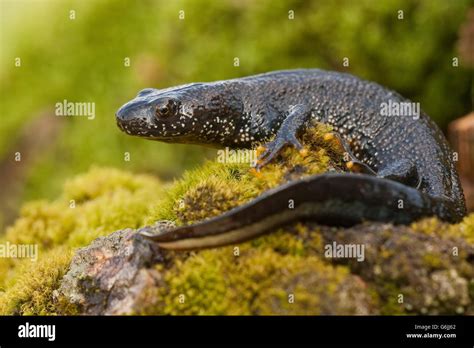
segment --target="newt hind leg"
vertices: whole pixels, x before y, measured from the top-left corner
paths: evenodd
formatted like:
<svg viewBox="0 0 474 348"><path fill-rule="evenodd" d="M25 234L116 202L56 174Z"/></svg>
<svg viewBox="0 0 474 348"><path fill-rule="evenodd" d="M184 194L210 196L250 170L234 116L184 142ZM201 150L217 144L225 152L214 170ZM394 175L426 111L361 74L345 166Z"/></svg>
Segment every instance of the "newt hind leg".
<svg viewBox="0 0 474 348"><path fill-rule="evenodd" d="M334 138L343 149L345 153L347 168L352 172L374 175L378 177L393 180L418 189L422 185L422 180L418 173L415 164L408 160L404 159L400 159L390 163L376 172L371 167L357 159L357 158L353 153L349 143L342 138L338 133L330 133L325 136L326 140L330 140Z"/></svg>
<svg viewBox="0 0 474 348"><path fill-rule="evenodd" d="M377 172L368 165L358 159L354 154L349 143L338 133L332 132L325 136L325 141L334 141L344 150L344 158L346 165L350 172L367 174L396 181L412 187L418 188L422 185L422 181L417 171L415 164L408 160L402 159L392 162ZM296 137L297 133L304 128L311 114L309 108L302 104L297 104L289 109L288 116L286 117L277 133L275 139L264 145L265 149L261 156L257 159L256 170L260 169L275 158L284 146L291 145L297 149L302 151L303 147Z"/></svg>
<svg viewBox="0 0 474 348"><path fill-rule="evenodd" d="M325 135L324 139L327 141L335 141L338 146L343 150L344 154L343 158L346 163L346 166L349 171L357 173L361 173L371 175L377 175L377 173L369 166L358 159L353 152L351 148L349 143L344 139L342 137L339 133L333 132Z"/></svg>
<svg viewBox="0 0 474 348"><path fill-rule="evenodd" d="M352 150L349 143L342 138L340 134L334 132L326 135L324 140L335 140L344 151L345 155L346 166L351 172L362 173L376 176L382 178L393 180L418 189L421 187L422 182L422 178L420 177L415 164L408 160L404 159L400 159L393 162L376 172L371 167L357 159Z"/></svg>
<svg viewBox="0 0 474 348"><path fill-rule="evenodd" d="M383 168L378 171L377 176L399 182L411 187L419 189L422 183L422 179L420 176L414 163L408 160L404 159L399 159L399 160L392 162Z"/></svg>
<svg viewBox="0 0 474 348"><path fill-rule="evenodd" d="M311 114L309 108L302 104L298 104L290 108L288 114L277 133L275 139L264 145L264 151L257 161L256 168L258 170L274 159L285 145L292 145L297 149L302 151L303 147L296 137L297 133L304 128ZM352 172L373 175L378 175L370 166L357 159L350 147L349 143L342 138L340 134L334 132L326 135L325 141L335 141L343 150L345 154L344 158L346 162L346 167Z"/></svg>

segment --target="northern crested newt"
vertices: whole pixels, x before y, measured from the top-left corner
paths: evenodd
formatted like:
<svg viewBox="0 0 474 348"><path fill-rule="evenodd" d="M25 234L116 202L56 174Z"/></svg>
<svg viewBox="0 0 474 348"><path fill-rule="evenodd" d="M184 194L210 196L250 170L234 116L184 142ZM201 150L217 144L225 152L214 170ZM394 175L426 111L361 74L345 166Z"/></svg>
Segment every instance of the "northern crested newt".
<svg viewBox="0 0 474 348"><path fill-rule="evenodd" d="M332 125L337 138L350 157L348 165L355 173L324 174L303 178L265 192L254 200L218 216L195 224L168 229L155 233L150 229L143 229L142 234L155 241L163 248L185 250L211 247L244 241L295 220L312 220L325 225L350 226L367 220L407 224L424 216L436 216L445 221L458 222L466 213L465 201L453 158L453 153L441 131L424 111L408 114L382 112L385 107L394 105L404 107L411 102L400 95L376 83L360 79L350 74L313 69L278 71L241 78L205 83L193 83L165 89L144 89L133 99L121 107L116 114L117 125L127 134L149 139L174 143L189 143L219 147L252 148L262 142L267 143L256 167L261 167L273 159L285 145L303 149L296 136L314 121ZM293 199L294 207L289 209L288 199Z"/></svg>

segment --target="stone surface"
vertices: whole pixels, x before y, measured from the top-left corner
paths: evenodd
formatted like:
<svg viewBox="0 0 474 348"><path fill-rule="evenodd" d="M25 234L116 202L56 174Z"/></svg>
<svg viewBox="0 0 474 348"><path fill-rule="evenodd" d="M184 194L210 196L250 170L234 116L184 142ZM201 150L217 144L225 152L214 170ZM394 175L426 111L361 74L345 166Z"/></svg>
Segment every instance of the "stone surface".
<svg viewBox="0 0 474 348"><path fill-rule="evenodd" d="M241 313L266 314L322 314L326 315L343 314L365 315L370 314L473 314L472 289L474 285L474 247L459 238L433 236L408 226L394 226L390 224L364 224L347 229L324 227L309 223L296 228L290 226L282 233L266 236L258 243L241 245L241 254L233 263L227 260L232 248L219 248L203 252L183 253L166 252L140 236L132 229L119 230L106 237L100 237L87 247L78 250L61 284L59 294L72 304L79 305L80 313L107 315L142 313L146 314L239 313L239 305L246 309ZM364 245L364 260L354 258L330 258L325 255L325 247L334 243L341 245ZM181 306L177 300L180 295L193 303ZM295 298L295 306L288 300L292 294ZM225 289L222 294L214 289ZM217 302L219 309L212 308ZM250 297L252 304L246 303ZM244 295L249 290L250 296Z"/></svg>
<svg viewBox="0 0 474 348"><path fill-rule="evenodd" d="M79 249L73 258L69 271L63 278L59 293L67 298L71 303L78 304L84 314L124 314L133 312L136 308L137 303L143 300L142 296L147 288L159 286L161 281L160 274L155 270L147 267L163 259L160 250L139 235L132 229L123 229L115 232L108 236L99 238L87 247Z"/></svg>

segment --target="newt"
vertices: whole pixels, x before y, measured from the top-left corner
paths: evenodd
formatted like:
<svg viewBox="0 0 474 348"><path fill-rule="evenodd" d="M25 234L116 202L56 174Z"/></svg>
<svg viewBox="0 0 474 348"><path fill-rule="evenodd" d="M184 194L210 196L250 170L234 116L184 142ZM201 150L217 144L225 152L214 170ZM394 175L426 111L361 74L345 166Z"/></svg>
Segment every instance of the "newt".
<svg viewBox="0 0 474 348"><path fill-rule="evenodd" d="M253 200L216 217L193 224L163 230L158 233L147 227L141 233L166 249L187 250L214 247L248 240L285 224L298 220L311 220L321 224L337 226L349 226L369 220L399 224L407 224L423 217L434 216L452 223L460 221L466 213L464 197L453 158L453 154L443 134L426 113L389 115L381 110L388 105L406 105L411 102L399 94L373 82L363 80L350 74L316 69L300 69L272 72L240 78L206 83L194 83L163 89L146 88L117 111L116 120L119 128L127 134L153 140L175 143L189 143L216 147L251 148L265 142L265 150L258 160L257 169L275 159L281 149L288 145L303 149L296 136L315 121L332 125L335 136L350 157L348 173L329 173L302 178L265 192ZM288 199L294 200L293 210L288 207Z"/></svg>

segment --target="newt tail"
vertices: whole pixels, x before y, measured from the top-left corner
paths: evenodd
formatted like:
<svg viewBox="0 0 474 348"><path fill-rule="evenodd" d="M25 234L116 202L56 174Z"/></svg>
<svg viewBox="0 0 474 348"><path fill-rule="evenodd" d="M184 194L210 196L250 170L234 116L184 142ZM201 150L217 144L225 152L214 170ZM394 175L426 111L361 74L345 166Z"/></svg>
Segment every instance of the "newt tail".
<svg viewBox="0 0 474 348"><path fill-rule="evenodd" d="M245 241L267 232L273 228L295 221L308 220L326 225L351 226L366 220L375 221L389 221L395 224L407 224L422 217L435 215L449 217L454 215L448 200L442 199L434 199L411 187L389 180L363 174L349 174L323 174L301 179L270 190L248 203L233 209L219 216L191 225L179 227L156 234L152 227L142 229L141 234L156 242L163 248L178 250L187 250L214 247ZM293 203L291 210L289 206L290 199Z"/></svg>

